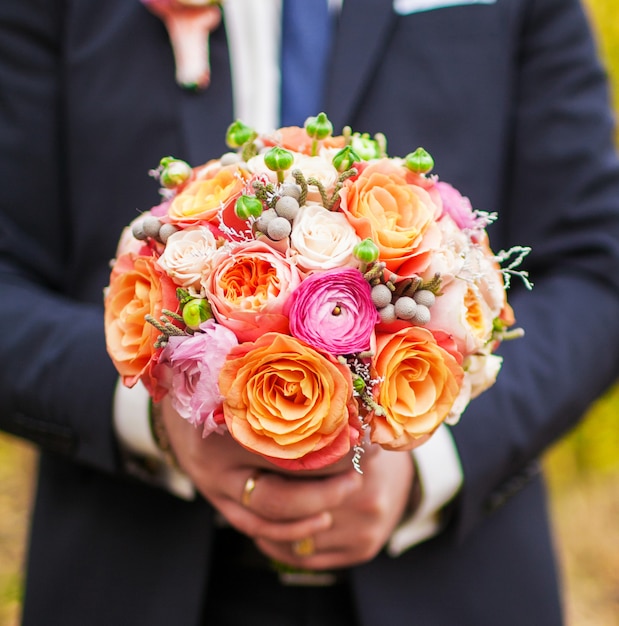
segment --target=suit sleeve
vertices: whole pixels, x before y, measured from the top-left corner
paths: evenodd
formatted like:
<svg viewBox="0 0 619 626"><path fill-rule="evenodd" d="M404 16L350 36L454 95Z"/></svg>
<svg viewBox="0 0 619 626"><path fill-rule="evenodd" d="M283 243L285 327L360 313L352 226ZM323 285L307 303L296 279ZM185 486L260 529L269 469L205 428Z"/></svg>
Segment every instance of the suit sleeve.
<svg viewBox="0 0 619 626"><path fill-rule="evenodd" d="M508 245L523 244L533 247L527 265L535 285L531 293L515 285L510 295L519 326L525 328L526 338L503 344L504 366L494 387L474 401L453 431L463 466L464 485L455 510L458 532L463 535L517 492L538 470L536 459L546 447L573 426L589 405L619 375L619 173L613 141L612 117L604 72L600 66L583 11L576 0L532 0L521 24L523 36L515 55L516 72L510 152L503 204L497 226Z"/></svg>
<svg viewBox="0 0 619 626"><path fill-rule="evenodd" d="M66 179L66 145L62 142L67 123L63 95L61 23L55 2L2 2L0 9L0 170L3 179L0 194L0 322L4 330L0 335L0 352L3 364L0 370L0 425L4 430L31 440L46 449L110 471L118 468L118 456L111 425L112 398L117 376L105 350L100 292L78 298L67 268L72 233L69 185Z"/></svg>

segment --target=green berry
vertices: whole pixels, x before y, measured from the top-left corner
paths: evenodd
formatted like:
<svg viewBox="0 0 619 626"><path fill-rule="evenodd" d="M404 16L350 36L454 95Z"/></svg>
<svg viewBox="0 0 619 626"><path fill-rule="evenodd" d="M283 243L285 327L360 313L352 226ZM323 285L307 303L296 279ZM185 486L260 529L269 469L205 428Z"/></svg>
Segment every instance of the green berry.
<svg viewBox="0 0 619 626"><path fill-rule="evenodd" d="M263 211L263 203L257 198L255 196L241 195L237 200L235 204L235 213L240 219L245 220L249 219L250 217L259 218Z"/></svg>
<svg viewBox="0 0 619 626"><path fill-rule="evenodd" d="M184 183L191 177L192 170L189 164L184 161L177 159L169 159L163 167L160 174L160 181L163 187L170 189L175 188Z"/></svg>
<svg viewBox="0 0 619 626"><path fill-rule="evenodd" d="M351 146L345 146L334 156L332 162L334 166L340 173L349 170L356 162L360 162L361 160L360 156L355 152Z"/></svg>
<svg viewBox="0 0 619 626"><path fill-rule="evenodd" d="M294 156L289 150L276 146L268 150L264 155L264 162L269 169L275 172L282 172L288 170L293 164L294 160Z"/></svg>
<svg viewBox="0 0 619 626"><path fill-rule="evenodd" d="M230 148L235 149L239 148L249 141L251 141L256 135L255 131L250 127L237 120L228 127L226 134L226 143Z"/></svg>
<svg viewBox="0 0 619 626"><path fill-rule="evenodd" d="M331 135L333 131L333 126L332 124L324 112L320 112L316 117L309 117L305 122L305 129L309 137L313 139L320 140L325 139Z"/></svg>
<svg viewBox="0 0 619 626"><path fill-rule="evenodd" d="M358 134L360 133L355 133L351 139L351 147L360 158L365 161L377 158L380 158L381 154L380 148L375 140L370 137L368 133Z"/></svg>
<svg viewBox="0 0 619 626"><path fill-rule="evenodd" d="M357 377L353 379L353 387L354 391L358 393L362 393L365 389L366 388L366 384L364 380L359 377Z"/></svg>
<svg viewBox="0 0 619 626"><path fill-rule="evenodd" d="M199 328L200 324L212 317L212 314L208 300L196 298L189 301L183 306L182 312L182 316L185 323L190 329L195 330Z"/></svg>
<svg viewBox="0 0 619 626"><path fill-rule="evenodd" d="M405 158L405 164L408 169L415 173L422 174L427 174L434 168L434 161L430 154L423 148L419 147L413 152L408 154Z"/></svg>
<svg viewBox="0 0 619 626"><path fill-rule="evenodd" d="M377 260L380 252L378 247L371 238L366 238L354 246L353 251L353 255L363 263L370 263Z"/></svg>

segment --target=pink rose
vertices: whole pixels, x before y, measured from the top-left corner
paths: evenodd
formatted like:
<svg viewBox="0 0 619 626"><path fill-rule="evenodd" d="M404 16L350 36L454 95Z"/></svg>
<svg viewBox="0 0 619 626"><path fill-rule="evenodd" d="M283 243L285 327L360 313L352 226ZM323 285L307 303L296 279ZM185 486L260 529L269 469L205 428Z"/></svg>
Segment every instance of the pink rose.
<svg viewBox="0 0 619 626"><path fill-rule="evenodd" d="M230 350L239 343L233 332L209 319L200 325L200 331L192 336L171 336L162 354L159 366L168 368L170 392L173 407L181 416L195 426L203 426L203 437L221 428L214 416L221 407L223 399L220 393L218 382L220 371Z"/></svg>
<svg viewBox="0 0 619 626"><path fill-rule="evenodd" d="M232 330L241 342L253 341L266 332L288 333L288 319L283 310L290 293L300 284L301 278L297 268L287 257L261 241L255 241L224 249L215 255L212 260L213 271L204 279L203 286L215 317L219 323Z"/></svg>
<svg viewBox="0 0 619 626"><path fill-rule="evenodd" d="M291 334L316 349L334 355L352 354L369 349L373 331L380 318L371 298L371 287L360 272L353 268L337 268L329 271L314 273L306 278L290 297L288 314Z"/></svg>

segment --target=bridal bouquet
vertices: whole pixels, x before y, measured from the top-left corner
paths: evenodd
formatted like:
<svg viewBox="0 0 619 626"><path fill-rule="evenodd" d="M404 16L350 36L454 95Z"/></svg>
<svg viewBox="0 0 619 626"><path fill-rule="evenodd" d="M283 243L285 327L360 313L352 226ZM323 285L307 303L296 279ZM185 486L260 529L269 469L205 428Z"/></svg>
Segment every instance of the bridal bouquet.
<svg viewBox="0 0 619 626"><path fill-rule="evenodd" d="M393 450L408 450L426 441L443 421L454 425L471 399L492 385L502 364L495 347L510 334L515 319L505 297L510 274L527 275L515 269L528 250L520 247L497 255L490 250L486 228L494 216L478 211L454 188L431 173L434 161L421 147L404 157L388 157L385 136L354 133L348 127L337 137L324 113L307 120L304 128L288 127L262 136L238 121L229 127L226 140L232 151L197 168L167 156L151 174L161 182L163 202L140 215L122 234L105 297L105 324L108 352L127 387L142 381L155 402L168 393L177 412L207 435L227 431L241 445L284 469L319 469L351 453L357 470L364 444L371 442Z"/></svg>

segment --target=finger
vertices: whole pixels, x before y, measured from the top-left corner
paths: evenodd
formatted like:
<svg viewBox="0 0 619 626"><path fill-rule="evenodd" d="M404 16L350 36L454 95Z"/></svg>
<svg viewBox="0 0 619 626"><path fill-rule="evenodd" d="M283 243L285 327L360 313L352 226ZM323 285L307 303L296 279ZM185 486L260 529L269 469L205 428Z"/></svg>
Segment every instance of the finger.
<svg viewBox="0 0 619 626"><path fill-rule="evenodd" d="M241 505L227 499L214 503L217 509L231 525L241 532L255 539L261 539L273 541L293 542L303 537L313 535L328 530L332 523L332 516L327 512L322 512L313 516L290 521L276 521L268 520L247 509Z"/></svg>
<svg viewBox="0 0 619 626"><path fill-rule="evenodd" d="M256 539L256 546L267 556L275 560L297 568L315 570L330 570L346 568L366 562L374 556L362 547L357 548L349 547L338 549L325 549L321 546L320 535L313 536L314 544L314 553L310 555L300 556L293 547L293 542L276 542L260 539Z"/></svg>
<svg viewBox="0 0 619 626"><path fill-rule="evenodd" d="M272 473L261 473L252 486L250 497L246 497L248 474L244 476L244 482L237 487L240 501L245 501L247 508L266 519L276 521L294 520L314 516L325 511L339 507L348 497L362 487L362 478L354 469L348 472L326 477L311 479L302 479L292 478Z"/></svg>

